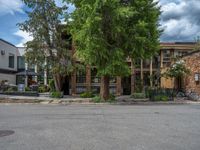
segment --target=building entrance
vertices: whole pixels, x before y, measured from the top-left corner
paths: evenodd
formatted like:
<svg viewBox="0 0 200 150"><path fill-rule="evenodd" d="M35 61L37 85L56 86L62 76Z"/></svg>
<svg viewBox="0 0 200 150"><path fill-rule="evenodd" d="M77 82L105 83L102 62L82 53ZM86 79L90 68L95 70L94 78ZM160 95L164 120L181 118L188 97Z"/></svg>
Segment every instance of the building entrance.
<svg viewBox="0 0 200 150"><path fill-rule="evenodd" d="M128 77L124 77L122 80L123 96L124 95L130 95L131 93L131 76Z"/></svg>
<svg viewBox="0 0 200 150"><path fill-rule="evenodd" d="M64 95L69 95L69 87L70 89L69 84L70 80L69 82L69 76L66 76L65 78L65 82L64 82L62 91L64 92Z"/></svg>

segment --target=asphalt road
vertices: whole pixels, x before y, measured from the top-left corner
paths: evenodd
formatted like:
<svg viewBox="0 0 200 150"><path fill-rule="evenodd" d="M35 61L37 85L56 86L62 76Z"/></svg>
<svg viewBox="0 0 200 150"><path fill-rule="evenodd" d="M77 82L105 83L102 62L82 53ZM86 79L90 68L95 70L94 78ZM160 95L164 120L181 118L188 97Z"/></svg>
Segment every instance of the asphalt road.
<svg viewBox="0 0 200 150"><path fill-rule="evenodd" d="M104 106L83 106L81 105L67 106L33 105L0 105L0 150L200 150L200 105L177 105L163 106L159 105L155 106L112 106L108 105ZM11 130L9 136L4 136L2 130Z"/></svg>

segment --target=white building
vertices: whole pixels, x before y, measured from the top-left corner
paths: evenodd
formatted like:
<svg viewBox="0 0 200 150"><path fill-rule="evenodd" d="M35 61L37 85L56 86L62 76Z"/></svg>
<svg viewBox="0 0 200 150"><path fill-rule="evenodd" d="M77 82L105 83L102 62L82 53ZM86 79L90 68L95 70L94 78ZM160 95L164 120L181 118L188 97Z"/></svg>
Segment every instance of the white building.
<svg viewBox="0 0 200 150"><path fill-rule="evenodd" d="M17 61L18 51L17 47L10 43L2 39L0 39L0 83L2 80L6 80L11 84L16 84L16 75L15 75L17 71Z"/></svg>

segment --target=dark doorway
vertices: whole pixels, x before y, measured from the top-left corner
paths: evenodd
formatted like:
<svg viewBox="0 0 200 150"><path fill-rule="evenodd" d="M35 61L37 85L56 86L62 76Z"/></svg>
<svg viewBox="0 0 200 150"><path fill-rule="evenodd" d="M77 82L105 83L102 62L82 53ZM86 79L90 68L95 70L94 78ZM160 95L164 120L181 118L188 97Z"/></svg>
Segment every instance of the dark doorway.
<svg viewBox="0 0 200 150"><path fill-rule="evenodd" d="M124 95L130 95L131 93L131 76L127 77L124 77L122 80L123 94Z"/></svg>
<svg viewBox="0 0 200 150"><path fill-rule="evenodd" d="M64 82L62 91L64 91L64 95L69 95L69 76L66 76L65 78L65 82Z"/></svg>
<svg viewBox="0 0 200 150"><path fill-rule="evenodd" d="M175 81L175 87L178 91L182 91L183 89L183 78L181 77L177 77Z"/></svg>

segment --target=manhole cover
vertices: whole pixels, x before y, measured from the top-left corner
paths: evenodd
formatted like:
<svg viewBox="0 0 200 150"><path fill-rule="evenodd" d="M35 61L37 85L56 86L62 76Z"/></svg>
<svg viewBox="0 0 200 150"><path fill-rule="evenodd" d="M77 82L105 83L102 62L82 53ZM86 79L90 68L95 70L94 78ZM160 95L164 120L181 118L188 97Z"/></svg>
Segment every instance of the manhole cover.
<svg viewBox="0 0 200 150"><path fill-rule="evenodd" d="M14 134L14 131L10 130L0 130L0 137L8 136Z"/></svg>

